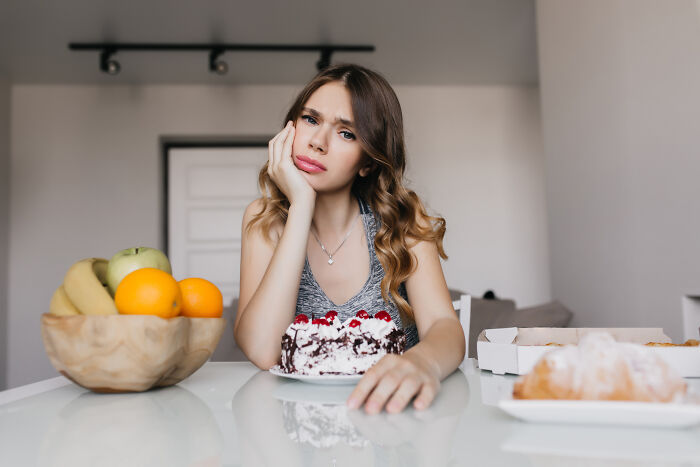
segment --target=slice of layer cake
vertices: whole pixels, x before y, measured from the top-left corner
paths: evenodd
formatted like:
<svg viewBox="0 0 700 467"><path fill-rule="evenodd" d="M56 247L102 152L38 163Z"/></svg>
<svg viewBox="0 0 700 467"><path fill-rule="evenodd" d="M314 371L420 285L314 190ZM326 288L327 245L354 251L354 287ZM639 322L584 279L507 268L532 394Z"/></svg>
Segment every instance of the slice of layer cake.
<svg viewBox="0 0 700 467"><path fill-rule="evenodd" d="M304 314L298 315L282 337L280 367L283 372L310 375L351 375L362 374L375 364L385 355L390 353L397 354L403 353L405 348L405 334L399 330L386 311L380 311L373 317L364 310L360 310L355 316L341 323L335 311L329 311L325 317L311 320Z"/></svg>

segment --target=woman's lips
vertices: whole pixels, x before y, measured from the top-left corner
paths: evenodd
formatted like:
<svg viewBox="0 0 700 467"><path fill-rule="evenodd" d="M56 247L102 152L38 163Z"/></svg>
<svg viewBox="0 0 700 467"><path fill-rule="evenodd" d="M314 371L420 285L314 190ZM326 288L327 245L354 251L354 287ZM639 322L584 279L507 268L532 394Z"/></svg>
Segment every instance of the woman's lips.
<svg viewBox="0 0 700 467"><path fill-rule="evenodd" d="M297 155L294 159L295 165L300 169L306 172L313 173L318 173L326 171L326 167L322 164L310 158L305 156Z"/></svg>

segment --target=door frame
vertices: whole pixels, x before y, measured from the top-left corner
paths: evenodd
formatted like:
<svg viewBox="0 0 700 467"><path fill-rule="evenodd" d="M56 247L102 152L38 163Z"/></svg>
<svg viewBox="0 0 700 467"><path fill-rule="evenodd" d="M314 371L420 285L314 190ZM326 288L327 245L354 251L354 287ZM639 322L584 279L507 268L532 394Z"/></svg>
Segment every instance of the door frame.
<svg viewBox="0 0 700 467"><path fill-rule="evenodd" d="M169 165L168 158L170 149L181 148L236 148L247 147L254 148L267 147L269 142L275 135L262 136L234 137L198 137L194 136L188 137L179 136L175 137L160 137L161 167L160 166L161 175L161 217L162 221L161 228L161 245L166 256L170 257L168 232L169 216L169 195L168 197L169 183L168 177L169 171Z"/></svg>

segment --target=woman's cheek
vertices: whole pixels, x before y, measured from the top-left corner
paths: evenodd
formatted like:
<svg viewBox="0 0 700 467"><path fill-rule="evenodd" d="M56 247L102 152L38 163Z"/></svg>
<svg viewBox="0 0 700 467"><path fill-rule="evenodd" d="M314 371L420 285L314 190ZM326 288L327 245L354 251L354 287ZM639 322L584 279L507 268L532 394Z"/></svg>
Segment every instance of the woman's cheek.
<svg viewBox="0 0 700 467"><path fill-rule="evenodd" d="M302 153L299 151L300 147L300 137L299 135L295 133L293 138L292 147L292 156Z"/></svg>

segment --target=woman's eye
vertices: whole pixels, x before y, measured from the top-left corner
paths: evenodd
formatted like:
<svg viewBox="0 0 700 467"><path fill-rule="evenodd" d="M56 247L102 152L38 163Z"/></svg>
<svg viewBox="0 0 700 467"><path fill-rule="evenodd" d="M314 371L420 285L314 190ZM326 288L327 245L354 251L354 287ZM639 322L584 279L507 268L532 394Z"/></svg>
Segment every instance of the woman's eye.
<svg viewBox="0 0 700 467"><path fill-rule="evenodd" d="M303 115L302 114L301 119L312 125L317 125L318 123L314 117L310 115ZM351 132L343 130L340 133L345 140L354 140L356 139L355 135Z"/></svg>

